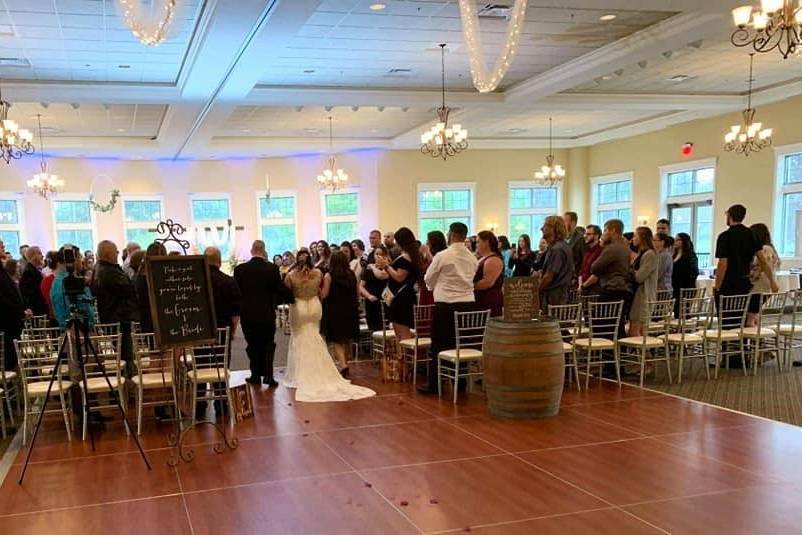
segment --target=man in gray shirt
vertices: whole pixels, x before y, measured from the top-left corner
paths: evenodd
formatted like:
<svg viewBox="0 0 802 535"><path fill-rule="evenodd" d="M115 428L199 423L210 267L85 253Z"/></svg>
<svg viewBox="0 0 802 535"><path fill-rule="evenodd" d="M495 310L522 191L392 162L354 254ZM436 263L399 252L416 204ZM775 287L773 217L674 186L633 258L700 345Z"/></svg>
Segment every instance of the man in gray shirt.
<svg viewBox="0 0 802 535"><path fill-rule="evenodd" d="M540 281L539 291L541 298L541 308L547 313L549 305L562 305L568 303L568 290L574 278L574 262L571 249L566 241L567 232L564 220L558 216L548 216L545 220L541 229L544 239L548 244Z"/></svg>
<svg viewBox="0 0 802 535"><path fill-rule="evenodd" d="M605 223L602 238L603 249L599 257L593 264L590 272L598 277L601 290L598 301L602 302L623 301L622 319L619 323L619 337L624 337L624 318L628 317L632 299L632 290L629 285L630 279L630 250L627 242L623 236L624 223L618 219L612 219Z"/></svg>
<svg viewBox="0 0 802 535"><path fill-rule="evenodd" d="M673 245L674 241L672 237L662 233L659 233L654 236L653 242L658 256L658 271L657 290L672 290L673 258Z"/></svg>

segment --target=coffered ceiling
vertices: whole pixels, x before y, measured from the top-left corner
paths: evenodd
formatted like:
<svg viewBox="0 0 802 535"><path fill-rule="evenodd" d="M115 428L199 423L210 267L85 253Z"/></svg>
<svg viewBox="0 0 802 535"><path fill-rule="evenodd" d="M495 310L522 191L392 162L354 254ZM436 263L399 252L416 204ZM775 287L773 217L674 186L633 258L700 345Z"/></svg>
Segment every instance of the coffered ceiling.
<svg viewBox="0 0 802 535"><path fill-rule="evenodd" d="M471 148L539 148L547 145L548 117L554 117L555 147L583 146L740 109L746 87L748 52L730 45L730 10L744 0L530 0L517 57L498 91L481 95L472 88L467 53L463 44L457 0L384 0L385 9L371 10L372 0L178 0L178 10L167 41L156 48L142 45L122 23L115 0L0 0L0 79L4 97L14 103L9 114L23 126L34 130L37 114L41 114L50 155L169 159L279 156L328 150L328 115L333 118L336 149L417 149L420 132L434 122L434 109L441 103L439 42L446 42L447 103L455 109L452 118L468 129ZM755 66L758 105L802 93L802 58L781 59L777 53L757 56ZM486 62L491 65L505 37L506 22L492 10L480 20ZM514 0L476 1L477 7L512 5ZM141 0L144 6L157 9L163 0Z"/></svg>

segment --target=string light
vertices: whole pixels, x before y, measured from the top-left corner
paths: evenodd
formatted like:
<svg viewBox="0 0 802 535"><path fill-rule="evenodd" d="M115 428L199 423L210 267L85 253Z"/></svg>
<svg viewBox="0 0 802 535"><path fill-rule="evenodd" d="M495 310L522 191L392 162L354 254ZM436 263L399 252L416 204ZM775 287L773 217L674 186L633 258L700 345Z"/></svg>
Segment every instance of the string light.
<svg viewBox="0 0 802 535"><path fill-rule="evenodd" d="M117 0L123 15L123 19L126 25L140 42L148 46L157 46L163 42L167 37L167 32L175 14L176 0L163 0L161 8L161 16L156 16L150 17L150 20L143 21L144 17L139 0ZM155 8L156 0L153 0Z"/></svg>
<svg viewBox="0 0 802 535"><path fill-rule="evenodd" d="M506 41L496 62L492 74L488 70L483 59L479 20L474 0L459 0L463 32L468 51L470 66L474 87L481 93L492 92L498 87L509 69L518 46L521 26L523 25L527 4L527 0L516 0L512 12L507 31Z"/></svg>

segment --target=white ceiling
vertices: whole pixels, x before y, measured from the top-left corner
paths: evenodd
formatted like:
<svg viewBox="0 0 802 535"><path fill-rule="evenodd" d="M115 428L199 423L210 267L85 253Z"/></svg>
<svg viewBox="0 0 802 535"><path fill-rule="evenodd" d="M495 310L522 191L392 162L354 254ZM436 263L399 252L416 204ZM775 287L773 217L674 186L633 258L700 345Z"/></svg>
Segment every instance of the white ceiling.
<svg viewBox="0 0 802 535"><path fill-rule="evenodd" d="M23 126L35 131L36 115L41 114L49 153L54 155L141 158L261 157L328 150L328 115L333 116L336 150L368 148L416 149L421 131L435 121L433 109L441 103L438 42L447 42L447 103L454 108L452 119L468 129L471 148L531 148L547 146L548 118L554 118L555 147L580 146L666 127L681 122L741 109L746 85L749 51L731 46L729 10L744 0L530 0L518 53L499 91L480 95L472 88L456 0L385 0L386 10L370 11L371 0L178 0L179 8L167 41L158 47L142 46L122 23L114 0L0 0L0 75L4 97L14 103L9 115ZM757 105L802 93L802 59L767 54L755 57ZM491 63L504 38L505 21L481 20L486 62ZM612 22L599 20L605 13L617 16ZM140 0L147 6L162 0ZM3 65L13 59L19 66ZM478 8L490 2L477 0Z"/></svg>

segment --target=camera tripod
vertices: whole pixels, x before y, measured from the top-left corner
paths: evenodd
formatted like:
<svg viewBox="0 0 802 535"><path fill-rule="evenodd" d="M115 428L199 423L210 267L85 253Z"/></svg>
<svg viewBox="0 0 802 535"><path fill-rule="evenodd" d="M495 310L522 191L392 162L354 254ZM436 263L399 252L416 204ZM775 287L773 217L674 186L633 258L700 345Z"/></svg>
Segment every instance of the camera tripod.
<svg viewBox="0 0 802 535"><path fill-rule="evenodd" d="M151 466L143 449L136 433L132 431L117 391L111 384L104 366L91 342L87 327L80 316L75 303L70 304L70 316L64 336L58 351L56 362L53 368L46 395L43 402L42 409L39 414L18 483L22 485L41 424L48 401L49 402L53 385L64 361L68 361L68 355L70 339L70 332L75 343L75 354L80 373L87 404L89 397L89 392L82 350L82 345L93 358L104 377L110 394L122 416L125 428L133 438L141 456L148 470L151 470ZM86 423L93 452L95 450L94 437L90 426ZM89 413L87 409L84 417L88 418Z"/></svg>

